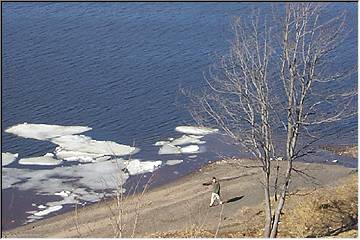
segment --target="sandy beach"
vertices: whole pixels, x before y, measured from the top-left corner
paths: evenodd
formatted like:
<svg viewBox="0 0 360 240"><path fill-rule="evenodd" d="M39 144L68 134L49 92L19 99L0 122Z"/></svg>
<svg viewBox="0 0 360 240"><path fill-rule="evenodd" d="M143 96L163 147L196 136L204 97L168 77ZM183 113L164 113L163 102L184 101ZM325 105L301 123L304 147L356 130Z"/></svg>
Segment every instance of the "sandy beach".
<svg viewBox="0 0 360 240"><path fill-rule="evenodd" d="M244 159L231 159L215 162L204 166L197 171L169 184L151 189L145 193L132 196L125 197L118 208L116 202L111 200L102 202L44 220L38 221L3 233L3 237L26 237L30 238L45 237L113 237L120 233L115 228L116 218L122 222L122 237L140 237L153 236L153 234L177 231L185 231L196 228L222 233L241 230L242 226L239 222L250 220L249 215L244 214L244 210L261 204L263 200L263 193L260 182L262 177L258 162ZM294 172L290 188L290 192L309 189L317 189L335 185L358 171L336 165L327 165L303 163L295 163L295 168L300 172ZM209 207L211 187L205 185L214 175L220 180L222 197L224 204L220 206ZM279 161L280 173L284 168L286 162Z"/></svg>

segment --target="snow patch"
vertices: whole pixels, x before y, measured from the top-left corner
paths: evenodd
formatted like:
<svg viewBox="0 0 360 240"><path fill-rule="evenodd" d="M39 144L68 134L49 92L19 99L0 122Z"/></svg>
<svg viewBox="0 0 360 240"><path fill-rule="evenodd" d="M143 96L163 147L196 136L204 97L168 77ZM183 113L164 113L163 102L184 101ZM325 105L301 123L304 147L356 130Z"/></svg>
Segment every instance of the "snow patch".
<svg viewBox="0 0 360 240"><path fill-rule="evenodd" d="M5 132L13 134L22 137L27 138L31 138L39 140L45 140L56 137L67 135L77 134L85 132L90 130L93 128L81 126L62 126L58 125L38 124L34 124L22 123L24 124L19 124L11 127L5 130Z"/></svg>

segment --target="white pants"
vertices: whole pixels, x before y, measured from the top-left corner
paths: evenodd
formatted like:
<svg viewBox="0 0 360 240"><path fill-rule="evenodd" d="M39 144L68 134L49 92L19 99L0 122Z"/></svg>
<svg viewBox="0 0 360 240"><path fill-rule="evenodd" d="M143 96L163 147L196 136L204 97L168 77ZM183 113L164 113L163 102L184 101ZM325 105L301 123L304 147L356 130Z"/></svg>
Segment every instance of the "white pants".
<svg viewBox="0 0 360 240"><path fill-rule="evenodd" d="M216 193L212 193L211 195L211 199L210 206L212 206L213 205L215 200L218 200L221 205L222 203L221 199L220 201L220 196Z"/></svg>

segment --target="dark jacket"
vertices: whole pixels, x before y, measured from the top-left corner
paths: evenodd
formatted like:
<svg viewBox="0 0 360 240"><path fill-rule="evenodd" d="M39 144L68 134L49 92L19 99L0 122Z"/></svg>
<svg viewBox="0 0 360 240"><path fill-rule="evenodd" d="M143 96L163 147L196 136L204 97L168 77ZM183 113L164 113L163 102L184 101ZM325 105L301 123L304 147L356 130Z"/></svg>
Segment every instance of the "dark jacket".
<svg viewBox="0 0 360 240"><path fill-rule="evenodd" d="M212 183L213 191L213 193L215 193L219 195L220 195L220 185L218 181L216 181Z"/></svg>

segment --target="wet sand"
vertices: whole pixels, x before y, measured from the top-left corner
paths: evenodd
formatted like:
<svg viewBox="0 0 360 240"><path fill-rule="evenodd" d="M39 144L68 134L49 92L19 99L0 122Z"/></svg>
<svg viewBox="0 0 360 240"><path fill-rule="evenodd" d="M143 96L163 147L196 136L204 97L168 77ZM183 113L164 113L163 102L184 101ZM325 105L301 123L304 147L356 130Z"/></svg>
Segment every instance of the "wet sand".
<svg viewBox="0 0 360 240"><path fill-rule="evenodd" d="M148 236L156 232L165 232L179 230L185 230L195 226L210 230L216 230L221 213L221 229L226 228L228 232L233 229L234 222L243 220L242 209L260 204L263 200L263 191L259 182L262 178L261 171L256 161L243 159L234 159L215 162L203 167L196 172L192 173L166 185L150 190L143 195L139 194L126 197L118 209L116 201L110 201L102 202L60 215L23 226L3 233L3 237L114 237L119 232L115 230L116 218L122 223L123 229L121 237L130 237L134 231L134 236L139 237ZM329 165L302 163L295 163L295 168L307 174L294 173L290 188L290 192L298 189L317 188L333 184L353 173L354 169L336 165ZM208 182L213 175L221 180L221 189L224 205L209 208L211 186L202 185ZM279 162L281 172L285 169L286 162Z"/></svg>

